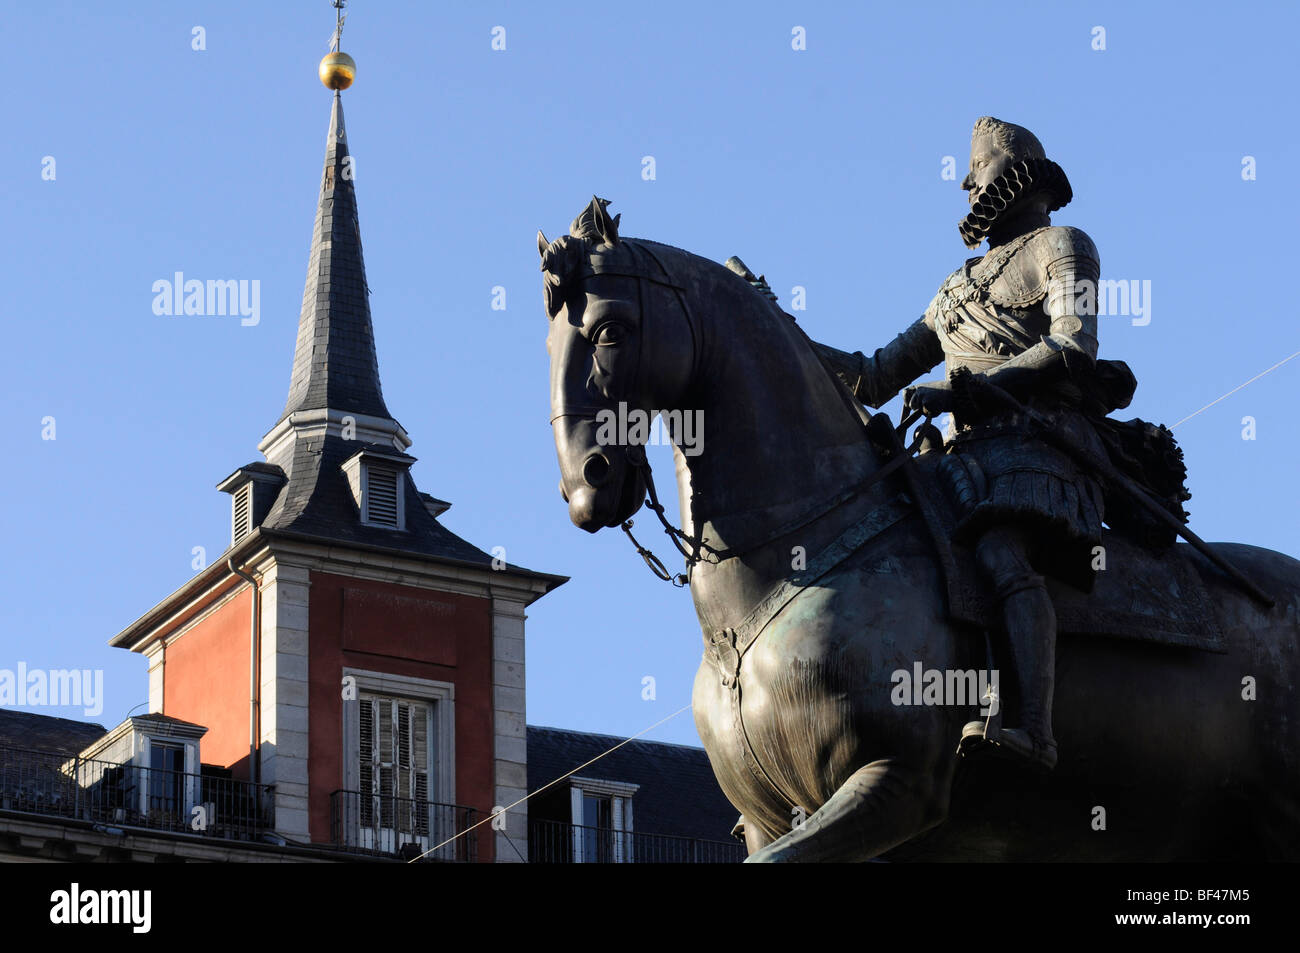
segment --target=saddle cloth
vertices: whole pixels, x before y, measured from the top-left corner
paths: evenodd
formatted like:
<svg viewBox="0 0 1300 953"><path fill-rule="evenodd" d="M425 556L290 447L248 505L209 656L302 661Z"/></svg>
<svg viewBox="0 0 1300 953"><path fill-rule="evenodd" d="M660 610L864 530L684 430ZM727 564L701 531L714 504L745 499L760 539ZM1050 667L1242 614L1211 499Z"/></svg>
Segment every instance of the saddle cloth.
<svg viewBox="0 0 1300 953"><path fill-rule="evenodd" d="M1222 653L1227 651L1209 592L1194 562L1197 556L1189 545L1180 543L1158 554L1108 529L1102 539L1106 569L1098 571L1091 595L1050 577L1047 584L1052 596L1060 632L1081 636L1113 637ZM939 452L920 455L912 462L913 490L938 552L946 583L949 615L955 620L985 629L1001 627L999 607L981 578L972 548L951 542L957 514L934 474Z"/></svg>

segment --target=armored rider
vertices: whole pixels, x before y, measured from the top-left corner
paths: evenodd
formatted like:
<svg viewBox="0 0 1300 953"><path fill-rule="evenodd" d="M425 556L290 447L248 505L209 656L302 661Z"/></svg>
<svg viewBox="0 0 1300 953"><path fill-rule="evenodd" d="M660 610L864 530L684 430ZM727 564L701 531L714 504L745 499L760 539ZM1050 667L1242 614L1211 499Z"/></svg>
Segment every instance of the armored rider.
<svg viewBox="0 0 1300 953"><path fill-rule="evenodd" d="M1051 725L1057 617L1042 572L1091 590L1094 546L1099 544L1104 513L1102 487L1071 458L1036 437L1016 404L993 396L1007 393L1069 435L1074 444L1105 452L1082 410L1097 357L1096 283L1099 276L1099 256L1090 238L1077 228L1052 226L1049 215L1073 198L1066 176L1028 129L986 116L974 124L969 171L960 186L968 192L970 210L958 227L968 249L987 241L988 253L969 259L946 279L920 319L869 358L816 344L817 350L864 404L877 408L943 360L947 377L906 387L905 404L933 416L950 411L952 418L940 475L960 512L954 537L973 546L980 571L997 598L1018 687L1019 725L989 738L1000 750L1050 770L1058 758ZM971 722L963 732L963 742L982 743L984 722Z"/></svg>

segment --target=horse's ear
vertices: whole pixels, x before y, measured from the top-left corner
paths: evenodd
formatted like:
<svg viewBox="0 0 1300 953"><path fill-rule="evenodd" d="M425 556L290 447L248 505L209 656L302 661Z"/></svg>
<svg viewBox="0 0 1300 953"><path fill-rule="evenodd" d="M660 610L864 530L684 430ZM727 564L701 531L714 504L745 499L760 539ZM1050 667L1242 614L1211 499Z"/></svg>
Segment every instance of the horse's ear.
<svg viewBox="0 0 1300 953"><path fill-rule="evenodd" d="M569 233L571 237L592 241L598 240L603 244L615 245L619 244L618 225L621 214L611 219L606 210L610 201L593 196L591 202L571 224Z"/></svg>
<svg viewBox="0 0 1300 953"><path fill-rule="evenodd" d="M610 201L593 196L591 207L594 214L595 224L601 240L606 244L615 245L619 244L618 226L621 214L612 218L608 215L607 208Z"/></svg>
<svg viewBox="0 0 1300 953"><path fill-rule="evenodd" d="M543 233L539 228L537 236L539 255L544 259L548 248L550 244Z"/></svg>

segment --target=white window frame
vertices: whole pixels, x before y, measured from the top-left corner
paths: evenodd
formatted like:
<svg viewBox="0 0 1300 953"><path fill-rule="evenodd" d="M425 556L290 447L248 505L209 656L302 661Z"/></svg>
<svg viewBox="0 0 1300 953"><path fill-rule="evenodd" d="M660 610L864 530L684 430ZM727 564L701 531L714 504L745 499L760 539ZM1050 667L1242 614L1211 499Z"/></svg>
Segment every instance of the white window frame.
<svg viewBox="0 0 1300 953"><path fill-rule="evenodd" d="M360 694L364 693L408 699L428 704L432 714L430 737L433 747L433 757L430 762L429 800L436 803L456 805L455 764L454 683L445 682L344 667L342 675L355 680L353 697L344 700L342 708L343 750L343 791L360 791ZM350 827L343 831L345 844L357 844L361 832ZM450 844L443 848L453 858L456 845Z"/></svg>
<svg viewBox="0 0 1300 953"><path fill-rule="evenodd" d="M583 863L585 833L583 803L584 794L611 797L611 827L614 832L612 858L612 863L630 863L634 861L633 797L640 786L635 783L576 777L570 777L571 828L573 839L573 863Z"/></svg>
<svg viewBox="0 0 1300 953"><path fill-rule="evenodd" d="M144 769L137 775L146 778L148 783L142 784L138 795L138 810L142 816L147 816L150 809L150 789L152 782L152 750L155 743L184 749L184 779L183 802L179 807L180 815L187 825L193 814L193 809L198 804L200 766L198 740L187 738L136 731L136 748L132 761L137 770Z"/></svg>

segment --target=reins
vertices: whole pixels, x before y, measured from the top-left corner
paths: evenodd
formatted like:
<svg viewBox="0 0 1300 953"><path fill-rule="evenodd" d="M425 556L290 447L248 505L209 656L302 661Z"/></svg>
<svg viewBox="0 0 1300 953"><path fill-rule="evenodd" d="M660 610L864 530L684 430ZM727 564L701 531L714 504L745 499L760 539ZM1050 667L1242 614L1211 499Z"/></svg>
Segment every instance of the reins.
<svg viewBox="0 0 1300 953"><path fill-rule="evenodd" d="M680 588L689 584L690 574L698 563L705 561L700 554L704 549L717 558L706 560L715 564L748 553L810 524L844 503L874 486L904 465L918 449L924 438L924 428L918 428L911 443L864 480L835 496L818 504L800 516L769 531L761 541L745 548L718 550L710 547L702 536L691 536L672 524L667 518L655 487L652 470L642 445L634 444L624 448L629 465L641 471L648 497L644 505L656 515L674 546L686 560L688 572L673 575L654 553L640 543L632 534L633 521L629 519L621 524L622 529L652 573L657 577ZM894 430L900 442L905 437L907 429L923 415L919 409L910 415Z"/></svg>

